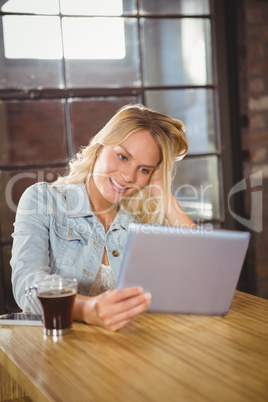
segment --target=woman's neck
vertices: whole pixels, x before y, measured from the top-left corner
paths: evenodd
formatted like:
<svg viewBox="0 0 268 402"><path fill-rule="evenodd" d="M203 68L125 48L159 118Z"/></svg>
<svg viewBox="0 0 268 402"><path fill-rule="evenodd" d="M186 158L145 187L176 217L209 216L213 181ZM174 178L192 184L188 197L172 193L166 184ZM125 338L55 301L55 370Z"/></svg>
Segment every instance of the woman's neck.
<svg viewBox="0 0 268 402"><path fill-rule="evenodd" d="M113 204L106 200L99 191L95 185L92 179L86 183L86 188L88 196L91 206L93 212L99 219L103 225L105 229L108 229L117 214L119 208L119 204Z"/></svg>

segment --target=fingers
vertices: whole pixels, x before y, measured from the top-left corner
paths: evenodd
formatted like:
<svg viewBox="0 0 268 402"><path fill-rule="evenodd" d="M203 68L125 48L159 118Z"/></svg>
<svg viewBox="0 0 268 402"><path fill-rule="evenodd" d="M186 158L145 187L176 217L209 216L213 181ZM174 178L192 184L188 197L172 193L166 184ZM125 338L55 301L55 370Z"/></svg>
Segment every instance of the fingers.
<svg viewBox="0 0 268 402"><path fill-rule="evenodd" d="M136 315L147 310L151 302L151 293L143 293L143 288L124 288L126 289L108 291L96 297L94 308L96 320L96 324L114 331L124 326Z"/></svg>
<svg viewBox="0 0 268 402"><path fill-rule="evenodd" d="M151 300L151 296L149 293L147 299L147 294L146 297L147 301L145 303L136 305L125 311L119 313L115 315L108 319L105 323L107 328L114 331L119 329L123 327L129 323L135 316L145 311L149 308Z"/></svg>
<svg viewBox="0 0 268 402"><path fill-rule="evenodd" d="M141 287L127 287L129 288L125 288L118 290L113 289L103 293L102 295L107 297L108 299L109 297L109 303L114 303L119 302L125 299L126 299L140 295L143 295L144 293L144 289Z"/></svg>

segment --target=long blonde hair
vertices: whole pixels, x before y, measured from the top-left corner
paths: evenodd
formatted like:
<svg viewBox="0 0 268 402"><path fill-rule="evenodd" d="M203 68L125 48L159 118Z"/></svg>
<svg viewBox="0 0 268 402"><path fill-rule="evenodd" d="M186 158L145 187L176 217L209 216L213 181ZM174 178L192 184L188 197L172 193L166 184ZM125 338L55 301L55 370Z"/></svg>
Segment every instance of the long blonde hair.
<svg viewBox="0 0 268 402"><path fill-rule="evenodd" d="M102 146L111 147L115 146L123 142L130 135L138 131L145 130L149 131L161 150L161 163L158 171L160 182L164 185L158 197L152 196L149 184L152 183L153 174L146 186L120 202L120 207L137 218L140 223L163 224L165 220L165 208L168 191L170 191L172 180L175 160L183 158L186 154L188 150L188 143L185 134L184 124L181 121L151 110L143 105L135 104L130 104L121 108L108 122L91 140L88 146L81 149L69 164L69 174L59 178L52 184L73 184L86 183L93 173L95 163L98 156L98 152Z"/></svg>

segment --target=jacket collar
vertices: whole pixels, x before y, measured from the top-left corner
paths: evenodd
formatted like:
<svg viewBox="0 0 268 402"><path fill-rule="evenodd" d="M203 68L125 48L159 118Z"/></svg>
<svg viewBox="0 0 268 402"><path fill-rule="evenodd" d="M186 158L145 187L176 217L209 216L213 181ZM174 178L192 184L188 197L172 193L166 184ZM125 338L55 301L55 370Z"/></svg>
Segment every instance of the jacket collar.
<svg viewBox="0 0 268 402"><path fill-rule="evenodd" d="M73 218L89 216L93 216L93 214L84 183L78 184L70 184L66 186L66 208L68 217Z"/></svg>

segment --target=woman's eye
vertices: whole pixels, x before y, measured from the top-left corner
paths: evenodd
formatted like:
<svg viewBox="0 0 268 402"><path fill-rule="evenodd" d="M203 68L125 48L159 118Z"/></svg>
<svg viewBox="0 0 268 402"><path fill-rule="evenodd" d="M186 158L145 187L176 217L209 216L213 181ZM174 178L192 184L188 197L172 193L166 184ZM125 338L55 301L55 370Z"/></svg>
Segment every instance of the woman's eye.
<svg viewBox="0 0 268 402"><path fill-rule="evenodd" d="M149 174L150 173L148 169L142 168L140 168L141 172L145 174Z"/></svg>
<svg viewBox="0 0 268 402"><path fill-rule="evenodd" d="M120 154L118 154L119 158L119 159L125 161L123 160L127 160L127 159L124 155Z"/></svg>

